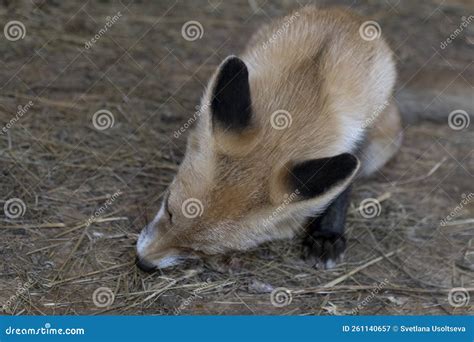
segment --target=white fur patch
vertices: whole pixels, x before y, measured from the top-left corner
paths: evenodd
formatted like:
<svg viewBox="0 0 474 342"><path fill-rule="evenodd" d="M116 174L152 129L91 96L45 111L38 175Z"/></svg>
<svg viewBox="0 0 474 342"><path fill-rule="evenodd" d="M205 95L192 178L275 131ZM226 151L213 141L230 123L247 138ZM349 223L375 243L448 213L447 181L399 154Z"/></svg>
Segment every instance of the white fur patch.
<svg viewBox="0 0 474 342"><path fill-rule="evenodd" d="M151 221L152 226L156 225L163 216L165 211L165 204L163 201L160 209L155 217L152 222Z"/></svg>
<svg viewBox="0 0 474 342"><path fill-rule="evenodd" d="M167 256L161 259L157 262L153 262L155 263L153 264L159 268L165 268L173 266L178 264L182 261L181 260L178 256L169 255L171 256Z"/></svg>
<svg viewBox="0 0 474 342"><path fill-rule="evenodd" d="M341 139L342 139L341 143L343 147L342 151L351 151L361 139L363 135L364 129L359 121L352 118L348 116L342 116L342 130Z"/></svg>
<svg viewBox="0 0 474 342"><path fill-rule="evenodd" d="M151 240L151 238L149 234L147 234L147 228L144 228L141 232L138 239L137 244L137 253L139 256L144 254L144 252L149 244Z"/></svg>
<svg viewBox="0 0 474 342"><path fill-rule="evenodd" d="M154 219L142 230L139 236L137 243L137 251L139 256L144 255L146 250L148 246L153 240L157 234L155 227L164 214L165 210L164 207L164 203L162 203L161 207Z"/></svg>

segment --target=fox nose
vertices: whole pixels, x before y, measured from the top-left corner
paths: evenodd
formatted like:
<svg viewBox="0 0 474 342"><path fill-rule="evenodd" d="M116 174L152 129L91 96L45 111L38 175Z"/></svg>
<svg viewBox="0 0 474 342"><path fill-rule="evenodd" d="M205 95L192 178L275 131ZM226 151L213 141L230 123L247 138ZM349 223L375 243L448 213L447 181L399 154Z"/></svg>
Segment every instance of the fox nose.
<svg viewBox="0 0 474 342"><path fill-rule="evenodd" d="M150 263L145 260L140 258L137 255L135 262L137 267L141 269L141 270L145 272L150 273L156 270L157 268L156 266Z"/></svg>

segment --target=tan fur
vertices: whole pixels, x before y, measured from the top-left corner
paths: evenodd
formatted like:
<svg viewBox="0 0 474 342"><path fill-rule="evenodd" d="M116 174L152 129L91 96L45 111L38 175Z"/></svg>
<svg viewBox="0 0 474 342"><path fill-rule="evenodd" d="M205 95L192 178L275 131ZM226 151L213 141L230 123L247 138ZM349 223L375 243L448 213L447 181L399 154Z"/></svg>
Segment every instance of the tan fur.
<svg viewBox="0 0 474 342"><path fill-rule="evenodd" d="M169 207L174 219L171 224L165 215L148 227L147 234L154 230L155 239L139 248L140 257L153 262L165 255L187 253L194 251L210 254L236 249L243 250L269 240L292 237L300 229L305 218L321 212L352 180L356 172L328 193L311 200L284 202L290 194L285 182L291 164L314 158L330 157L345 152L355 152L368 132L362 155L362 174L368 174L381 166L394 154L395 148L382 148L389 142L395 140L400 130L398 113L390 98L395 81L396 74L391 51L382 38L371 41L360 39L359 28L364 19L345 10L304 7L289 16L276 21L257 32L241 57L248 67L253 113L251 128L239 134L212 129L209 106L215 74L211 80L202 101L203 112L194 131L190 133L186 155L177 175L169 189ZM196 198L204 205L202 215L192 219L183 216L181 205L187 198ZM273 129L270 120L271 114L279 110L289 111L292 121L291 126L282 130ZM269 43L275 33L293 18L285 31ZM374 111L385 103L391 104L374 119Z"/></svg>

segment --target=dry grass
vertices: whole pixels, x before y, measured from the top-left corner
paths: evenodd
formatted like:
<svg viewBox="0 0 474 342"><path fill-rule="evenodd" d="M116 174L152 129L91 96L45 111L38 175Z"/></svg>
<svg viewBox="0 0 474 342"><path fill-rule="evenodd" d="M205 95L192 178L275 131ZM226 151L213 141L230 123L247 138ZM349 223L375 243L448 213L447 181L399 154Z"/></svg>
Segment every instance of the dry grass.
<svg viewBox="0 0 474 342"><path fill-rule="evenodd" d="M185 3L157 2L152 5L132 4L127 9L119 2L90 3L82 7L82 3L37 1L38 7L25 0L22 6L1 7L0 17L6 21L15 18L24 22L27 28L26 39L16 42L0 41L2 57L0 105L1 125L10 121L19 106L33 101L33 107L0 137L1 189L0 206L10 198L19 198L27 205L24 215L15 219L0 215L0 304L11 302L9 309L15 314L339 314L404 314L467 314L473 306L454 308L448 304L448 292L454 287L474 288L473 262L468 253L473 251L473 204L466 205L450 226L440 226L440 220L448 215L472 189L474 164L472 126L462 131L452 131L447 124L426 123L407 127L404 145L397 157L375 177L356 184L348 222L348 247L345 262L329 272L310 268L300 260L299 241L273 242L249 252L211 258L149 275L143 273L134 266L134 247L139 231L158 208L161 194L173 176L184 152L185 136L174 138L173 134L192 114L204 85L215 65L228 54L239 51L255 27L272 16L284 13L296 4L261 4L265 12L251 16L252 10L247 2L227 4L204 1L198 11ZM192 19L200 21L206 30L201 41L189 42L181 38L181 24ZM106 15L113 15L120 10L124 16L90 49L84 50L83 45L103 26ZM92 124L92 114L100 109L110 110L116 119L113 127L100 132ZM357 207L365 198L377 198L381 204L380 216L364 219ZM93 292L100 287L107 287L114 292L114 304L103 308L93 305ZM283 286L291 293L292 303L280 308L271 304L269 291ZM359 10L378 13L382 21L390 16L388 9L366 2ZM117 190L121 193L91 225L89 219ZM399 52L402 59L415 47L408 43Z"/></svg>

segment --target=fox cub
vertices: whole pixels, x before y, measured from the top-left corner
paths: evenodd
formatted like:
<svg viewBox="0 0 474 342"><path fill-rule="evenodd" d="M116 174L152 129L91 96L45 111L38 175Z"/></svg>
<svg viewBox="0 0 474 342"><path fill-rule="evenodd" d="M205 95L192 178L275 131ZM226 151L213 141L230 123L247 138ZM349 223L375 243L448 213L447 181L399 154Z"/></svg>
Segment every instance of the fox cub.
<svg viewBox="0 0 474 342"><path fill-rule="evenodd" d="M392 96L396 72L391 50L382 38L364 39L362 28L365 20L345 9L305 7L264 27L253 36L244 52L239 56L228 56L212 76L202 99L199 118L188 139L186 154L177 174L165 194L161 208L153 220L141 232L137 245L137 263L144 271L173 266L185 259L208 254L224 253L233 250L245 250L270 240L290 238L304 231L303 256L316 267L327 268L334 266L345 250L344 228L350 193L350 186L356 176L369 175L384 165L396 153L401 141L400 117Z"/></svg>

